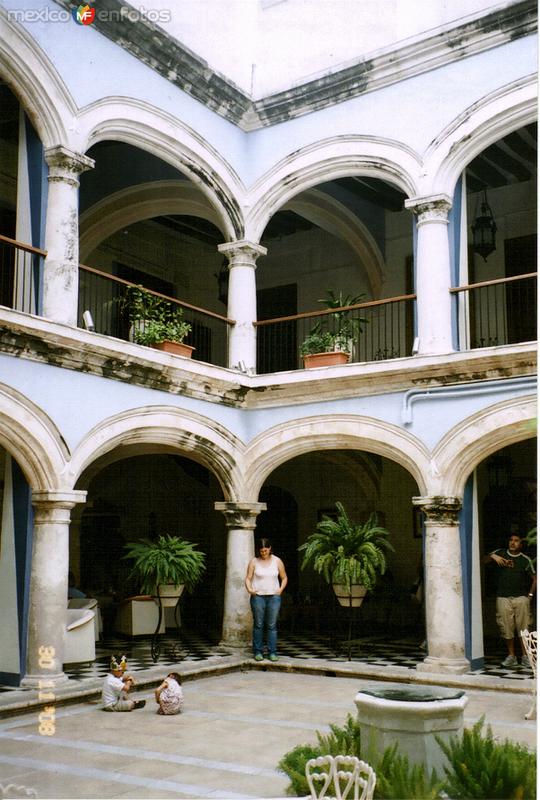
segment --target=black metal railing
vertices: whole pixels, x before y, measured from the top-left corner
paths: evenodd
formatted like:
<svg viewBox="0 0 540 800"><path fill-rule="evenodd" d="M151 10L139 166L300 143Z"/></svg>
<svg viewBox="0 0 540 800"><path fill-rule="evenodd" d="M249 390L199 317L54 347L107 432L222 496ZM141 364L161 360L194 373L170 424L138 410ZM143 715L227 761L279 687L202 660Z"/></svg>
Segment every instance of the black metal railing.
<svg viewBox="0 0 540 800"><path fill-rule="evenodd" d="M531 341L537 341L537 273L528 273L520 276L497 279L454 288L449 290L458 297L460 321L462 329L468 329L468 341L459 343L462 350Z"/></svg>
<svg viewBox="0 0 540 800"><path fill-rule="evenodd" d="M411 294L333 309L305 313L256 322L257 334L257 372L261 374L286 370L295 370L303 367L300 346L315 327L335 335L341 330L347 330L347 349L353 362L369 362L411 356L414 334L414 304L416 296Z"/></svg>
<svg viewBox="0 0 540 800"><path fill-rule="evenodd" d="M96 332L130 341L134 339L134 327L130 320L128 292L135 284L85 265L80 265L79 280L78 325L84 327L84 311L90 312ZM183 309L183 319L191 325L191 330L184 342L194 347L193 359L221 366L227 366L228 330L234 321L215 313L147 289L149 294L165 300L173 306L177 306Z"/></svg>
<svg viewBox="0 0 540 800"><path fill-rule="evenodd" d="M27 313L39 314L41 309L41 291L43 268L43 261L47 253L43 250L31 246L13 239L0 235L0 304L9 308Z"/></svg>

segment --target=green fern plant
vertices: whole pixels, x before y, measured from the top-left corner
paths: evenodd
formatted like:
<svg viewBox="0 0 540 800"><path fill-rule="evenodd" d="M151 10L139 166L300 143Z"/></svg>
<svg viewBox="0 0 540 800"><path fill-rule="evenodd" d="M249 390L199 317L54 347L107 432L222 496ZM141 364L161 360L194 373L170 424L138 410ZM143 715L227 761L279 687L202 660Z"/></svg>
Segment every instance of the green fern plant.
<svg viewBox="0 0 540 800"><path fill-rule="evenodd" d="M336 507L338 512L336 520L326 516L316 525L316 530L299 549L303 554L302 569L309 565L329 583L343 584L350 593L351 584L362 584L369 590L373 589L380 574L384 574L386 567L386 551L394 549L387 539L389 532L377 524L377 518L374 512L363 524L353 523L342 504L338 501Z"/></svg>
<svg viewBox="0 0 540 800"><path fill-rule="evenodd" d="M154 594L156 585L163 584L185 585L189 590L200 580L205 569L205 554L197 550L197 545L176 536L165 535L160 537L155 542L147 539L126 543L125 547L127 551L123 558L134 561L129 578L134 578L138 580L143 594Z"/></svg>
<svg viewBox="0 0 540 800"><path fill-rule="evenodd" d="M164 341L172 341L182 343L190 331L192 326L183 320L183 309L167 300L152 293L141 286L130 286L127 291L122 303L128 311L130 321L134 327L133 335L136 343L149 346Z"/></svg>
<svg viewBox="0 0 540 800"><path fill-rule="evenodd" d="M485 734L481 733L485 719L483 717L470 729L466 729L461 738L454 737L448 744L437 737L437 741L449 761L445 771L447 778L445 790L453 800L533 800L536 796L536 755L522 745L506 740L501 743L494 739L489 725Z"/></svg>

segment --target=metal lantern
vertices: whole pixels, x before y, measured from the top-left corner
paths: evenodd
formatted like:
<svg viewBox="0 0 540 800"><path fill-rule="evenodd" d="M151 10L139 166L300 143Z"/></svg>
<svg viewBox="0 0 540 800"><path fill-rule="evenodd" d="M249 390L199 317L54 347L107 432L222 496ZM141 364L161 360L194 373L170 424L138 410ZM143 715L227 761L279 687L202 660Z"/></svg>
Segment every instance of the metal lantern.
<svg viewBox="0 0 540 800"><path fill-rule="evenodd" d="M476 218L471 226L473 237L473 251L478 254L486 261L488 256L496 249L496 243L495 239L497 228L492 211L488 203L487 198L486 190L484 190L481 204L480 213Z"/></svg>

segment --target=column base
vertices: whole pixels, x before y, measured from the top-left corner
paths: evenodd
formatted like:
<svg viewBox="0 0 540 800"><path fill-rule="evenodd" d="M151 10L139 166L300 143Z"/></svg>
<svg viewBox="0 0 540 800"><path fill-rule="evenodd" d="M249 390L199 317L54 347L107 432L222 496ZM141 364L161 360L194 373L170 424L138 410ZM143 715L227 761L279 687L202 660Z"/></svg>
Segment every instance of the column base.
<svg viewBox="0 0 540 800"><path fill-rule="evenodd" d="M34 675L30 674L25 675L20 682L21 687L32 689L43 689L43 691L49 691L54 688L65 686L69 682L69 678L63 672L52 675L48 673Z"/></svg>
<svg viewBox="0 0 540 800"><path fill-rule="evenodd" d="M251 648L251 639L244 639L237 637L223 637L219 643L219 647L224 647L233 649L238 650L245 650Z"/></svg>
<svg viewBox="0 0 540 800"><path fill-rule="evenodd" d="M427 656L422 663L417 664L416 668L418 672L434 673L457 674L463 674L471 670L469 661L465 659L452 659L440 658L432 656Z"/></svg>

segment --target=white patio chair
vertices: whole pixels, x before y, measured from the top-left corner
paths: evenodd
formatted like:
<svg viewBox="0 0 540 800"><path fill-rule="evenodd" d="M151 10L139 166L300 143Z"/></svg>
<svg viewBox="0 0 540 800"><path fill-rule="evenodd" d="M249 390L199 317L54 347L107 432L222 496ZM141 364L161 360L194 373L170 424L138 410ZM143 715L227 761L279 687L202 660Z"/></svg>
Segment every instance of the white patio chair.
<svg viewBox="0 0 540 800"><path fill-rule="evenodd" d="M530 632L526 629L520 633L526 653L533 671L534 684L533 687L533 696L531 708L525 715L525 719L536 719L536 687L537 665L537 632L535 631Z"/></svg>
<svg viewBox="0 0 540 800"><path fill-rule="evenodd" d="M336 800L372 800L376 783L376 775L372 768L366 763L353 756L332 756L328 755L309 760L306 764L306 777L310 790L312 800L320 800L324 798ZM326 794L329 789L334 793Z"/></svg>

